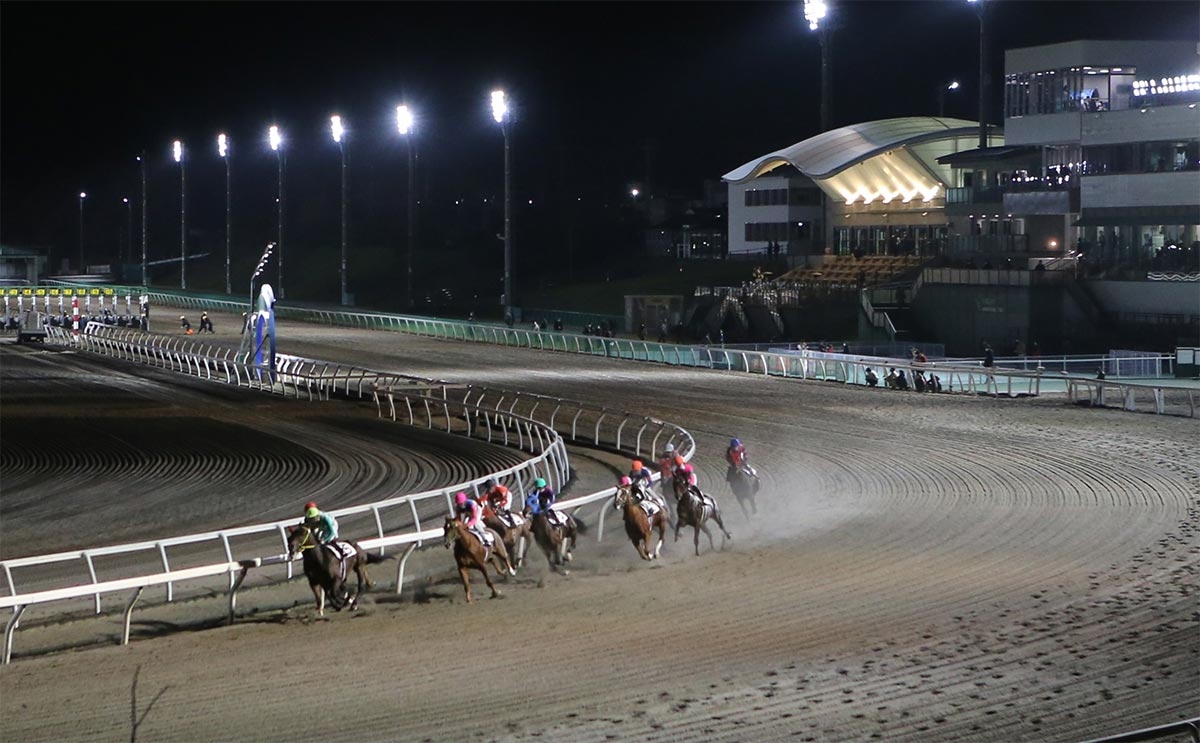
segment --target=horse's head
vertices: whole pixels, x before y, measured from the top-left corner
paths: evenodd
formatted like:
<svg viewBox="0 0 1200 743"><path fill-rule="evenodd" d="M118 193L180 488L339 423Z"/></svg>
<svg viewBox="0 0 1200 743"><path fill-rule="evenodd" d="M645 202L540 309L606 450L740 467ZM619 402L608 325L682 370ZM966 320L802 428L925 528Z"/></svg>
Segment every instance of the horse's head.
<svg viewBox="0 0 1200 743"><path fill-rule="evenodd" d="M619 485L616 489L613 504L615 510L621 510L632 499L632 485Z"/></svg>
<svg viewBox="0 0 1200 743"><path fill-rule="evenodd" d="M288 531L288 535L287 544L289 557L293 559L300 555L303 551L317 546L317 541L312 530L304 522L292 527Z"/></svg>
<svg viewBox="0 0 1200 743"><path fill-rule="evenodd" d="M459 525L456 519L450 516L447 516L444 523L443 543L446 548L452 547L459 535Z"/></svg>
<svg viewBox="0 0 1200 743"><path fill-rule="evenodd" d="M673 489L674 495L677 501L681 498L688 492L688 488L689 482L685 477L673 477Z"/></svg>

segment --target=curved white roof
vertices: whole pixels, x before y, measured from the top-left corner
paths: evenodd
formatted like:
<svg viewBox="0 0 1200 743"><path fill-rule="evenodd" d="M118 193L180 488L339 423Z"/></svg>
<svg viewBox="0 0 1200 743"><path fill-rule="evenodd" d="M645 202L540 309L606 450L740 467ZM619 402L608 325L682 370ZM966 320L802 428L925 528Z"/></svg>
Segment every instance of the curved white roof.
<svg viewBox="0 0 1200 743"><path fill-rule="evenodd" d="M785 163L790 164L812 179L827 178L876 155L904 146L911 146L935 140L965 137L978 132L978 123L962 119L930 117L906 117L861 123L828 131L788 147L757 158L724 175L723 180L730 182L744 182Z"/></svg>

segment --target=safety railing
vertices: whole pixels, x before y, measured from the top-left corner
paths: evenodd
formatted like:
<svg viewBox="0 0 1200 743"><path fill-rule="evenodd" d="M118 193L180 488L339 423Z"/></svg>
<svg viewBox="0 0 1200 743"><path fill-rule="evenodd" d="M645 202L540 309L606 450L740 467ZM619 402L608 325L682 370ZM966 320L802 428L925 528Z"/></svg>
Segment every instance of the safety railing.
<svg viewBox="0 0 1200 743"><path fill-rule="evenodd" d="M1159 740L1170 737L1177 738L1181 736L1188 736L1193 743L1200 743L1200 716L1168 724L1089 740L1084 743L1139 743L1144 741Z"/></svg>
<svg viewBox="0 0 1200 743"><path fill-rule="evenodd" d="M1121 409L1136 413L1142 404L1157 414L1164 414L1168 411L1169 395L1172 400L1177 399L1181 409L1186 409L1188 417L1197 417L1197 399L1200 395L1200 389L1165 385L1148 382L1136 382L1078 377L1066 377L1068 400L1072 402L1086 402L1095 407L1108 407L1113 398Z"/></svg>
<svg viewBox="0 0 1200 743"><path fill-rule="evenodd" d="M366 549L408 546L397 568L396 591L402 590L405 565L413 551L442 532L422 526L453 511L452 493L465 490L478 494L483 483L492 476L524 492L536 477L544 477L558 490L570 479L566 440L646 456L670 443L688 460L694 455L695 442L687 431L668 422L568 400L482 387L462 387L427 379L388 374L290 356L285 360L310 376L344 382L344 395L372 395L381 416L442 432L480 438L535 455L518 465L449 487L332 511L346 534L370 532L376 535L359 543ZM128 641L129 615L146 586L164 585L167 601L175 600L175 583L228 574L231 622L238 589L250 568L286 563L285 580L292 577L292 565L284 555L274 553L272 543L286 549L287 530L296 520L288 520L130 544L11 559L1 562L9 596L0 597L0 608L14 609L5 631L3 661L10 659L13 634L25 609L35 604L91 597L96 615L102 612L102 594L136 589L126 605L123 643ZM87 351L135 361L146 351L145 333L133 343L118 334L101 332L61 339ZM177 346L149 344L162 353L155 357L175 372L202 376L224 358L222 348L207 356L194 348L182 353ZM573 513L583 506L613 497L616 488L559 501L557 508ZM107 575L131 566L143 571L148 561L160 572L115 578ZM34 590L18 591L16 572L31 573ZM78 579L86 574L85 582L46 589L46 582ZM180 568L180 562L193 562L219 555L220 562ZM228 376L215 381L236 381L238 375ZM235 554L258 554L251 558L235 558ZM599 536L603 534L603 514L601 510ZM58 578L46 577L48 569Z"/></svg>

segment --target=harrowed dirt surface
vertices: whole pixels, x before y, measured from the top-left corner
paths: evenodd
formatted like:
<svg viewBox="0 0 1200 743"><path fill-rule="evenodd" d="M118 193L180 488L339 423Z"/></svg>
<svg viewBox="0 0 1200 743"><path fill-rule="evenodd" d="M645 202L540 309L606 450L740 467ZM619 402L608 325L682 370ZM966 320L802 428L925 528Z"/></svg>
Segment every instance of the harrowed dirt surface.
<svg viewBox="0 0 1200 743"><path fill-rule="evenodd" d="M1076 741L1200 715L1200 512L1200 421L1070 406L1059 397L1013 400L893 392L413 338L395 334L279 323L281 351L372 368L573 398L671 420L696 436L701 486L717 495L734 540L694 557L690 534L664 547L661 561L642 562L610 513L600 543L595 509L580 514L592 529L580 540L569 577L551 574L535 548L528 566L491 601L478 576L472 578L477 601L467 606L450 557L440 546L418 552L409 569L419 577L397 600L386 569L361 612L317 619L306 587L297 582L274 588L285 600L241 598L242 618L235 625L154 633L133 643L22 657L0 670L0 710L4 740L130 740L133 675L139 714L157 697L135 734L145 741L371 740L918 741ZM757 516L745 517L723 482L722 450L735 434L745 442L764 479ZM184 533L188 515L165 508L145 517L143 536ZM604 467L589 463L575 493L610 485ZM0 511L0 536L23 527L20 515ZM237 422L212 405L191 414ZM385 462L395 441L382 441L373 456ZM66 414L47 398L47 415Z"/></svg>

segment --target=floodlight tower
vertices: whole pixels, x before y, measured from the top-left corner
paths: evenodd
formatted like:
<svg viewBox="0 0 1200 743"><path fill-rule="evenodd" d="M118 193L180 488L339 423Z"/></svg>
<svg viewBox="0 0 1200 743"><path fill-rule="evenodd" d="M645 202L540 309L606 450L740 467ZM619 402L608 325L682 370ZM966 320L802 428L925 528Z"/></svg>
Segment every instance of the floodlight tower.
<svg viewBox="0 0 1200 743"><path fill-rule="evenodd" d="M148 234L147 211L147 185L146 162L146 151L144 151L136 158L139 164L141 179L141 228L142 236L141 240L142 264L142 287L148 286L147 238Z"/></svg>
<svg viewBox="0 0 1200 743"><path fill-rule="evenodd" d="M122 263L132 260L132 206L129 197L123 197L122 202L126 209L127 214L126 235L126 243L122 252L125 257Z"/></svg>
<svg viewBox="0 0 1200 743"><path fill-rule="evenodd" d="M84 202L87 197L86 192L80 191L79 196L79 249L80 263L79 274L84 273Z"/></svg>
<svg viewBox="0 0 1200 743"><path fill-rule="evenodd" d="M945 100L947 91L955 91L960 89L960 84L957 80L939 85L938 92L938 114L939 118L944 118L945 114Z"/></svg>
<svg viewBox="0 0 1200 743"><path fill-rule="evenodd" d="M514 303L512 288L512 250L511 209L511 154L509 126L510 110L503 90L496 90L491 93L491 107L494 120L501 126L504 142L504 290L503 303L506 317L508 316Z"/></svg>
<svg viewBox="0 0 1200 743"><path fill-rule="evenodd" d="M278 270L276 291L280 300L285 297L283 281L283 262L284 255L283 246L284 204L284 154L282 148L282 135L277 125L270 125L268 135L271 149L275 152L277 159L277 239L275 246L278 256L277 266Z"/></svg>
<svg viewBox="0 0 1200 743"><path fill-rule="evenodd" d="M831 80L832 68L832 27L826 19L829 10L828 3L824 0L804 0L804 17L808 21L810 30L818 32L821 51L821 102L820 106L821 124L821 132L829 131L832 126L832 84Z"/></svg>
<svg viewBox="0 0 1200 743"><path fill-rule="evenodd" d="M225 282L226 294L232 294L231 275L231 165L230 140L225 133L220 133L217 138L218 154L225 162L226 212L225 237L226 248L225 265Z"/></svg>
<svg viewBox="0 0 1200 743"><path fill-rule="evenodd" d="M340 268L340 301L342 305L348 305L347 280L347 170L345 138L345 129L340 115L333 115L330 119L331 135L334 143L338 145L341 158L341 245Z"/></svg>
<svg viewBox="0 0 1200 743"><path fill-rule="evenodd" d="M174 140L173 145L173 156L180 168L180 202L181 206L180 217L181 251L181 269L180 286L181 290L186 290L186 261L187 257L186 250L186 182L183 146L180 140Z"/></svg>
<svg viewBox="0 0 1200 743"><path fill-rule="evenodd" d="M415 192L414 181L415 166L414 127L414 115L407 105L401 104L396 109L397 132L406 137L408 160L407 215L408 242L406 260L406 300L411 309L414 305L412 282L413 278L414 228L415 219L414 196Z"/></svg>
<svg viewBox="0 0 1200 743"><path fill-rule="evenodd" d="M967 0L974 5L979 22L979 99L978 103L979 123L979 140L978 147L983 150L988 144L987 136L988 100L988 84L989 78L986 71L988 51L987 46L986 23L986 0Z"/></svg>

